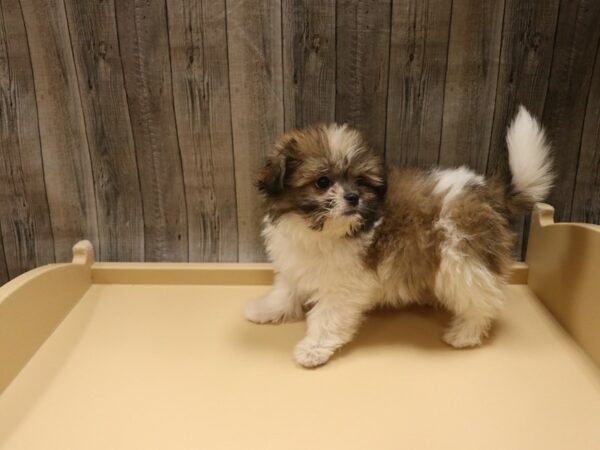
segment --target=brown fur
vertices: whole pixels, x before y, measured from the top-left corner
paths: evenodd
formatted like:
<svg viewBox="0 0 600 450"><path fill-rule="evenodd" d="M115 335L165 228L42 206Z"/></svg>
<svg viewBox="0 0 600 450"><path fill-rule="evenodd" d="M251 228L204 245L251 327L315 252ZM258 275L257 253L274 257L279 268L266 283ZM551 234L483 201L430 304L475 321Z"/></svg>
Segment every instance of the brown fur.
<svg viewBox="0 0 600 450"><path fill-rule="evenodd" d="M413 299L429 299L433 290L433 284L440 262L440 248L446 237L442 230L434 226L440 215L443 197L434 193L435 182L426 171L407 169L392 169L389 174L389 186L384 205L385 218L381 226L377 228L373 241L367 251L365 261L367 267L374 269L383 264L392 265L397 275L397 284L405 286ZM467 187L463 193L451 202L448 208L449 218L466 237L459 245L460 250L474 260L481 262L492 272L506 279L510 269L511 259L510 255L514 242L514 234L510 229L508 219L510 212L504 193L504 186L492 179L487 181L485 185Z"/></svg>
<svg viewBox="0 0 600 450"><path fill-rule="evenodd" d="M384 204L385 218L382 223L376 230L373 240L366 254L365 261L369 268L376 269L381 263L391 264L398 275L397 284L406 286L414 299L429 297L432 291L431 284L439 265L439 247L444 235L432 226L439 216L441 204L440 196L433 195L434 182L426 176L426 172L415 170L402 170L394 169L389 172L388 190Z"/></svg>
<svg viewBox="0 0 600 450"><path fill-rule="evenodd" d="M450 219L455 222L456 226L469 237L462 242L460 248L465 254L482 262L491 272L506 278L510 269L511 259L511 252L514 245L515 237L510 227L509 220L511 216L510 205L505 195L505 188L495 179L488 179L485 185L472 187L468 189L458 198L453 203L450 214Z"/></svg>

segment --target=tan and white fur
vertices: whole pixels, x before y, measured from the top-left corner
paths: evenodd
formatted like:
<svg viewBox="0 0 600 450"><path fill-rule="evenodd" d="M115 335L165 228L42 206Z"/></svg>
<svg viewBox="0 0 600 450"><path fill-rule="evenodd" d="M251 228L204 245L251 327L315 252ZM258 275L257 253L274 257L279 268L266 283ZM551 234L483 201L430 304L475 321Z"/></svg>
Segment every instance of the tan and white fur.
<svg viewBox="0 0 600 450"><path fill-rule="evenodd" d="M403 306L412 303L437 303L453 313L453 319L442 339L455 348L478 346L501 309L514 238L510 225L512 220L529 210L534 202L543 200L549 192L553 180L548 146L543 131L533 117L522 106L506 133L511 176L504 181L501 176L486 179L464 167L441 170L385 169L379 157L366 143L358 132L344 125L318 126L285 134L278 142L259 178L258 184L267 207L263 231L267 252L277 272L273 288L265 297L248 302L245 317L256 323L293 321L307 317L307 333L294 350L295 360L304 367L315 367L328 361L335 351L352 339L368 311L379 305Z"/></svg>

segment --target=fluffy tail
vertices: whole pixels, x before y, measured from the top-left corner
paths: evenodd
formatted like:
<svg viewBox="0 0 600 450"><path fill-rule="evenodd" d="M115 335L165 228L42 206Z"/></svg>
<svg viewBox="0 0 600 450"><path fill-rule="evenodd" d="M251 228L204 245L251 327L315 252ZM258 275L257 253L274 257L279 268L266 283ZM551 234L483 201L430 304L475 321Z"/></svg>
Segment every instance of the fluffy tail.
<svg viewBox="0 0 600 450"><path fill-rule="evenodd" d="M517 114L508 128L506 139L508 149L509 165L512 176L509 198L509 203L514 214L521 214L530 210L535 202L544 200L552 188L554 177L550 152L550 147L546 140L545 133L537 121L524 107L520 106Z"/></svg>

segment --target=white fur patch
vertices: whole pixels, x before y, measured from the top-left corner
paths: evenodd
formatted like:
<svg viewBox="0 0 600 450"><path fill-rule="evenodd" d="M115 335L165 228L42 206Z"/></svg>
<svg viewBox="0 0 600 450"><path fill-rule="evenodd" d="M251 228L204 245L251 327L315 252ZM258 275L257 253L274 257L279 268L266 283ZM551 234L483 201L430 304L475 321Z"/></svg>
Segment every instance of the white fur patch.
<svg viewBox="0 0 600 450"><path fill-rule="evenodd" d="M444 204L448 203L459 195L467 185L482 185L484 182L484 178L480 175L478 175L464 166L455 169L435 170L432 174L437 183L434 189L435 194L444 194Z"/></svg>
<svg viewBox="0 0 600 450"><path fill-rule="evenodd" d="M468 185L481 185L485 182L483 177L463 166L455 169L436 171L432 174L437 181L434 192L444 196L440 217L434 226L443 231L445 238L440 247L440 266L435 278L434 292L439 301L456 315L453 322L444 335L443 340L453 346L459 348L479 345L489 329L492 320L497 314L502 304L501 281L481 263L460 251L463 243L471 237L457 227L451 218L452 200L458 198Z"/></svg>
<svg viewBox="0 0 600 450"><path fill-rule="evenodd" d="M508 129L506 139L509 156L509 163L512 175L512 183L516 190L529 196L535 201L542 201L548 194L552 186L554 177L551 170L551 163L549 155L549 146L546 141L545 133L538 123L523 106L520 106L518 113Z"/></svg>
<svg viewBox="0 0 600 450"><path fill-rule="evenodd" d="M276 271L284 276L285 280L298 291L309 294L319 289L324 291L337 290L344 293L349 289L373 288L374 275L363 269L361 255L365 248L369 245L371 238L367 236L352 239L348 239L322 231L314 231L310 229L304 219L297 215L289 214L279 219L275 225L266 221L263 233L268 253L275 266Z"/></svg>
<svg viewBox="0 0 600 450"><path fill-rule="evenodd" d="M252 300L246 305L245 314L246 318L251 321L257 323L262 323L299 320L304 315L301 303L293 298L294 294L278 274L276 277L273 288L268 294L260 298Z"/></svg>
<svg viewBox="0 0 600 450"><path fill-rule="evenodd" d="M455 314L454 320L443 336L444 341L457 348L476 346L480 344L482 338L486 336L492 321L497 315L503 303L502 280L489 271L486 266L475 259L469 257L460 250L460 243L468 238L447 218L441 218L436 225L444 231L446 238L442 244L440 251L440 266L435 278L434 292L436 296L443 305Z"/></svg>
<svg viewBox="0 0 600 450"><path fill-rule="evenodd" d="M372 235L349 239L310 229L302 217L289 213L274 223L266 220L263 232L268 253L278 274L278 290L285 283L287 291L295 293L288 299L314 305L308 315L308 331L306 337L297 346L294 355L297 362L304 367L312 367L325 363L337 348L350 340L358 328L364 312L372 307L378 299L378 282L374 273L365 269L362 263L362 254L371 241ZM256 304L251 304L247 312L248 319L256 321L281 317L289 311L297 311L295 307L279 300L284 298L276 293L267 295Z"/></svg>
<svg viewBox="0 0 600 450"><path fill-rule="evenodd" d="M331 124L325 129L328 139L329 145L334 161L343 161L345 158L348 162L362 147L362 141L359 133L355 130L350 128L345 124L341 125L335 124Z"/></svg>

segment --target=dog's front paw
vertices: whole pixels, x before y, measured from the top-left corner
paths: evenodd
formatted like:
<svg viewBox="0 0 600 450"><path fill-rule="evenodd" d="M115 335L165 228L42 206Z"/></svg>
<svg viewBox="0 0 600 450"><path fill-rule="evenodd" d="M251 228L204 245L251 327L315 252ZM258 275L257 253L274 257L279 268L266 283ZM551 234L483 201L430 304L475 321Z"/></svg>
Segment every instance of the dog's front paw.
<svg viewBox="0 0 600 450"><path fill-rule="evenodd" d="M442 337L443 341L455 348L464 348L475 347L481 345L483 336L482 332L478 329L474 329L471 327L460 324L454 324L444 332Z"/></svg>
<svg viewBox="0 0 600 450"><path fill-rule="evenodd" d="M268 303L265 298L257 298L249 301L245 308L245 315L246 319L252 322L261 324L280 321L282 316L280 312L268 307Z"/></svg>
<svg viewBox="0 0 600 450"><path fill-rule="evenodd" d="M321 346L317 343L305 339L299 342L296 346L294 352L294 360L300 365L306 368L313 368L325 364L331 357L333 353L331 349Z"/></svg>

